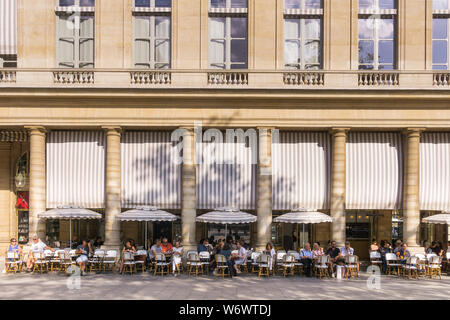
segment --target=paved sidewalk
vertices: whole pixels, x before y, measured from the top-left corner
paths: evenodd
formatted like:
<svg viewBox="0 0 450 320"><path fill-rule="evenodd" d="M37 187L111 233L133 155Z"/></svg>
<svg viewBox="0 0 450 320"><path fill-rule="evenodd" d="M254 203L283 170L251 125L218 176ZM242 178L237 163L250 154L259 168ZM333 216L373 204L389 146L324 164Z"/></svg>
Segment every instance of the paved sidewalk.
<svg viewBox="0 0 450 320"><path fill-rule="evenodd" d="M208 299L221 299L225 300L234 299L318 299L322 300L331 299L427 299L450 300L450 277L444 276L442 280L408 280L385 276L381 277L380 289L368 289L367 282L369 275L363 273L360 279L346 280L305 278L296 276L292 278L275 277L258 279L255 275L246 275L224 280L212 276L190 277L183 275L176 278L172 276L156 277L149 274L124 275L114 274L91 274L81 277L80 289L68 289L68 276L54 273L41 275L40 274L0 274L0 299L119 299L123 300L132 299L193 299L197 300Z"/></svg>

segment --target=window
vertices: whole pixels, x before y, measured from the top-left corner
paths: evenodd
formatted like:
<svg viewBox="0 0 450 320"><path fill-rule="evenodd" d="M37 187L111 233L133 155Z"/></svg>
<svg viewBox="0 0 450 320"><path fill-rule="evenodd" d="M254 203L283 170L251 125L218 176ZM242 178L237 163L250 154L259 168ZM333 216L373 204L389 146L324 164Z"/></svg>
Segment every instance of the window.
<svg viewBox="0 0 450 320"><path fill-rule="evenodd" d="M57 59L58 67L65 68L94 68L94 22L95 0L59 0L59 5L56 9L57 21Z"/></svg>
<svg viewBox="0 0 450 320"><path fill-rule="evenodd" d="M284 21L284 55L285 67L289 69L322 69L322 43L321 36L323 11L322 0L285 0Z"/></svg>
<svg viewBox="0 0 450 320"><path fill-rule="evenodd" d="M209 36L210 40L209 47L209 56L210 68L217 69L248 69L248 13L248 0L210 0L209 15Z"/></svg>
<svg viewBox="0 0 450 320"><path fill-rule="evenodd" d="M359 38L359 69L363 70L367 69L372 70L391 70L396 69L396 28L397 12L395 0L359 0L359 18L358 22Z"/></svg>
<svg viewBox="0 0 450 320"><path fill-rule="evenodd" d="M161 69L171 67L171 0L135 0L135 7L133 8L134 24L134 66L138 68Z"/></svg>
<svg viewBox="0 0 450 320"><path fill-rule="evenodd" d="M450 10L450 0L433 0L433 34L432 63L433 70L449 70L449 54Z"/></svg>
<svg viewBox="0 0 450 320"><path fill-rule="evenodd" d="M17 0L0 0L0 68L13 68L17 67Z"/></svg>

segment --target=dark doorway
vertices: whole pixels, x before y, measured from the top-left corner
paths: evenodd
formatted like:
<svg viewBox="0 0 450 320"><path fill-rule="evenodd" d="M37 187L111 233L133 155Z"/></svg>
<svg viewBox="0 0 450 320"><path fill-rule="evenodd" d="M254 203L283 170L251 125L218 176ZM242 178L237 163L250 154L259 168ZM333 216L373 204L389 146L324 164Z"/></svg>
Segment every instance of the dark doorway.
<svg viewBox="0 0 450 320"><path fill-rule="evenodd" d="M162 239L160 238L166 237L170 243L171 241L172 243L172 222L154 222L153 242L157 239Z"/></svg>

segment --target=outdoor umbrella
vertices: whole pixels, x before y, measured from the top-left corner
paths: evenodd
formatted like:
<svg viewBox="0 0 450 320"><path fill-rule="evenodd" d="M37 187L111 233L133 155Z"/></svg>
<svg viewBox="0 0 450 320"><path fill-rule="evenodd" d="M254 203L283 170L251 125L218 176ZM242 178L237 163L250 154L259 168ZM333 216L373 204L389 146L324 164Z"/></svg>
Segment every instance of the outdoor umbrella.
<svg viewBox="0 0 450 320"><path fill-rule="evenodd" d="M196 221L205 223L224 224L225 226L225 236L227 233L227 224L247 224L255 222L257 219L257 217L249 213L243 212L238 209L232 208L219 208L214 211L201 215L196 218Z"/></svg>
<svg viewBox="0 0 450 320"><path fill-rule="evenodd" d="M450 225L450 212L445 212L441 214L438 214L424 218L423 221L423 222L433 224L445 224Z"/></svg>
<svg viewBox="0 0 450 320"><path fill-rule="evenodd" d="M116 217L121 221L132 221L145 222L145 248L147 248L147 224L150 220L152 222L163 221L169 221L169 222L177 220L177 216L165 211L159 210L155 207L151 206L142 206L135 209L129 210L121 213Z"/></svg>
<svg viewBox="0 0 450 320"><path fill-rule="evenodd" d="M305 243L304 234L304 228L305 224L315 224L319 223L332 222L333 220L331 217L323 213L319 212L315 210L305 209L298 209L291 212L287 213L280 216L274 219L274 222L286 223L301 224L303 225L303 231L302 238L303 248Z"/></svg>
<svg viewBox="0 0 450 320"><path fill-rule="evenodd" d="M93 219L102 219L102 214L80 207L72 206L60 206L60 207L46 211L46 212L38 214L38 218L45 219L52 219L69 220L70 238L69 243L72 248L72 220L74 219L78 220Z"/></svg>

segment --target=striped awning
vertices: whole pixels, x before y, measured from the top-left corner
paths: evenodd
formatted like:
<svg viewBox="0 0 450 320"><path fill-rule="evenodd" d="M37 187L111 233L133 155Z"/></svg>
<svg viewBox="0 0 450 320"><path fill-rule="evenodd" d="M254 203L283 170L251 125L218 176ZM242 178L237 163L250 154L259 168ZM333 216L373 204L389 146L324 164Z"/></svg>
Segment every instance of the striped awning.
<svg viewBox="0 0 450 320"><path fill-rule="evenodd" d="M247 146L245 142L226 143L218 142L201 142L203 143L196 143L197 181L197 208L202 209L212 209L220 207L238 207L244 209L256 209L257 165L257 147L251 147L252 143Z"/></svg>
<svg viewBox="0 0 450 320"><path fill-rule="evenodd" d="M239 209L229 208L220 208L199 216L196 219L197 222L209 223L220 224L247 224L251 223L256 222L257 218L256 216L245 212L239 211Z"/></svg>
<svg viewBox="0 0 450 320"><path fill-rule="evenodd" d="M334 220L329 216L323 213L319 212L315 210L299 210L291 212L281 215L273 220L275 222L285 223L300 224L314 224L330 222L330 223Z"/></svg>
<svg viewBox="0 0 450 320"><path fill-rule="evenodd" d="M29 132L24 130L22 131L7 130L3 130L1 131L0 132L0 142L25 142L29 141Z"/></svg>
<svg viewBox="0 0 450 320"><path fill-rule="evenodd" d="M450 132L426 132L422 134L420 149L420 210L450 210Z"/></svg>
<svg viewBox="0 0 450 320"><path fill-rule="evenodd" d="M159 210L155 207L145 206L135 208L121 213L116 217L121 221L154 221L152 222L161 221L166 221L170 222L175 221L179 218L177 216L163 210Z"/></svg>
<svg viewBox="0 0 450 320"><path fill-rule="evenodd" d="M102 219L102 214L87 209L74 206L62 206L57 208L49 210L43 213L38 214L38 218L45 219L60 219L64 220L75 219Z"/></svg>
<svg viewBox="0 0 450 320"><path fill-rule="evenodd" d="M177 209L181 207L181 164L179 158L177 145L171 142L171 133L166 131L142 131L138 132L125 132L122 137L121 149L122 177L122 208L134 208L137 206L155 206L159 208L170 209Z"/></svg>
<svg viewBox="0 0 450 320"><path fill-rule="evenodd" d="M330 197L330 135L326 132L279 132L279 142L273 140L272 147L272 165L273 179L272 183L273 201L273 210L290 210L301 207L310 208L329 209Z"/></svg>
<svg viewBox="0 0 450 320"><path fill-rule="evenodd" d="M387 210L400 209L402 205L403 175L403 145L401 133L377 132L349 132L346 148L346 209L372 209Z"/></svg>
<svg viewBox="0 0 450 320"><path fill-rule="evenodd" d="M17 55L17 0L0 0L0 55Z"/></svg>
<svg viewBox="0 0 450 320"><path fill-rule="evenodd" d="M87 208L105 208L105 150L106 143L104 131L53 131L48 134L47 143L47 168L46 172L47 178L47 208L56 208L62 205L72 205Z"/></svg>

